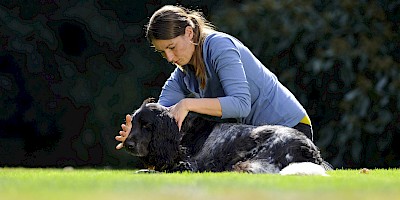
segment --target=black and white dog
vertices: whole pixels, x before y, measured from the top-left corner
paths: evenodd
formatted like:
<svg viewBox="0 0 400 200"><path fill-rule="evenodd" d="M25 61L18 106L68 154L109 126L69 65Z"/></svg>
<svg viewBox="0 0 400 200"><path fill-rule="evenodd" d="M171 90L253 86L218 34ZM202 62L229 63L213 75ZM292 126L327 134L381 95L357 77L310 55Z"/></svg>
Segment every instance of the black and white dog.
<svg viewBox="0 0 400 200"><path fill-rule="evenodd" d="M233 171L255 173L272 173L312 175L310 174L326 175L325 171L330 168L322 159L319 151L312 141L303 134L295 129L276 125L254 126L235 123L222 123L212 118L193 113L189 113L182 125L180 132L175 121L169 112L169 109L154 102L154 99L148 99L143 102L142 106L132 114L132 129L124 143L125 149L131 154L140 158L145 165L155 167L156 171L174 172L179 171L210 172Z"/></svg>

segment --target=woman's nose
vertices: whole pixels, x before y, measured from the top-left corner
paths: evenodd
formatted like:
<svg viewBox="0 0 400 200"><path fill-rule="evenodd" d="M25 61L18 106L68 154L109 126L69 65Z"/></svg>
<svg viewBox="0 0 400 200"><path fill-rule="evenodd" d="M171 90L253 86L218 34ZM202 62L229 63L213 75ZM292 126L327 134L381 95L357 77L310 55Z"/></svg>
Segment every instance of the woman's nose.
<svg viewBox="0 0 400 200"><path fill-rule="evenodd" d="M166 58L168 62L173 62L174 55L172 51L166 50L165 51L165 58Z"/></svg>

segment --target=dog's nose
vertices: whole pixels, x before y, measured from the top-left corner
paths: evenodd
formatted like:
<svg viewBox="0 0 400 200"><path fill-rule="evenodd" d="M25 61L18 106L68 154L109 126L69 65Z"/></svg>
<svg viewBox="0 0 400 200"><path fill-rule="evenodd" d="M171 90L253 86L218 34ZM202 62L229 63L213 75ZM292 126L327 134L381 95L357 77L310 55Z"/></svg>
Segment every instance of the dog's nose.
<svg viewBox="0 0 400 200"><path fill-rule="evenodd" d="M132 150L135 148L135 142L129 141L125 141L125 144L124 145L127 149Z"/></svg>

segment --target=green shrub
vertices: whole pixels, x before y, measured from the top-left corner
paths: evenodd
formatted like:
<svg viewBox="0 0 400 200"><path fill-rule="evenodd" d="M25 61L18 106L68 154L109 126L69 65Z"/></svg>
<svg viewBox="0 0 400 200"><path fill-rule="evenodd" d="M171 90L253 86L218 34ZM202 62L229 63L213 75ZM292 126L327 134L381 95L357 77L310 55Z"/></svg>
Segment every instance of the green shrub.
<svg viewBox="0 0 400 200"><path fill-rule="evenodd" d="M277 74L280 79L297 97L305 107L313 121L316 142L327 159L336 167L388 167L400 165L400 152L394 148L399 143L400 117L400 70L399 1L353 1L349 0L329 1L289 0L256 0L237 3L226 0L210 19L220 30L231 34L243 41L268 68Z"/></svg>

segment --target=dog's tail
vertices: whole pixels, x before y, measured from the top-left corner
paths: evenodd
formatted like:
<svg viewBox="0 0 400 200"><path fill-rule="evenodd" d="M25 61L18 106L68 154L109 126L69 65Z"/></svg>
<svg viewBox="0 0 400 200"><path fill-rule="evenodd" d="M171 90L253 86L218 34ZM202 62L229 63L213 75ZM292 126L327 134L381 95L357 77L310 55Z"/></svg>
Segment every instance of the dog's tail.
<svg viewBox="0 0 400 200"><path fill-rule="evenodd" d="M325 172L330 169L327 168L325 168L329 166L320 165L310 162L301 162L297 163L292 163L287 166L280 171L280 175L311 175L330 176Z"/></svg>
<svg viewBox="0 0 400 200"><path fill-rule="evenodd" d="M331 164L326 161L323 160L321 164L322 167L327 171L333 170L334 168Z"/></svg>

